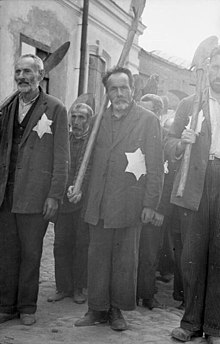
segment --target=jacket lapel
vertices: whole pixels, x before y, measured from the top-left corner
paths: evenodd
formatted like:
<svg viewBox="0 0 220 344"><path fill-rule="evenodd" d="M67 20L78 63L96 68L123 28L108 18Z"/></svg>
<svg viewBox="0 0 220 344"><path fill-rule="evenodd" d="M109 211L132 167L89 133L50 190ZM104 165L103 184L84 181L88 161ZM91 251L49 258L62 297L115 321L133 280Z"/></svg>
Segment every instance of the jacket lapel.
<svg viewBox="0 0 220 344"><path fill-rule="evenodd" d="M14 120L16 112L16 109L18 101L18 97L16 97L13 101L13 103L11 105L11 109L9 110L9 114L10 114L8 126L9 130L7 131L9 135L8 138L8 143L11 144L12 140L13 132L14 131L10 129L13 128L14 124Z"/></svg>
<svg viewBox="0 0 220 344"><path fill-rule="evenodd" d="M106 137L110 144L111 142L112 144L112 127L111 118L112 114L111 107L109 107L106 111L103 117L103 119L101 123L101 130L103 129L105 132Z"/></svg>
<svg viewBox="0 0 220 344"><path fill-rule="evenodd" d="M39 98L35 107L31 115L24 132L23 136L21 140L20 146L22 146L26 140L33 128L37 123L45 111L47 102L45 98L45 95L43 91L41 90Z"/></svg>
<svg viewBox="0 0 220 344"><path fill-rule="evenodd" d="M129 135L129 134L136 124L136 122L139 118L139 110L136 104L134 103L131 107L128 113L124 119L121 124L121 127L116 140L112 143L112 147L110 148L114 148L119 142L123 140L124 137Z"/></svg>

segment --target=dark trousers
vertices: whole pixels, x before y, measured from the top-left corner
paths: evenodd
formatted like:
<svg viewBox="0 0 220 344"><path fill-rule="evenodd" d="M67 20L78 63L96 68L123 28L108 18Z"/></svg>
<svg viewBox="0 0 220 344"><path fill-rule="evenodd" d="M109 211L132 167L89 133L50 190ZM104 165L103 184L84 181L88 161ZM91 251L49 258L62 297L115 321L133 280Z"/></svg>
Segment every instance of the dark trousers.
<svg viewBox="0 0 220 344"><path fill-rule="evenodd" d="M89 235L88 224L84 223L80 215L80 209L71 213L59 213L54 227L55 233L54 249L55 267L55 272L56 286L58 291L73 294L75 288L87 288L87 267L88 253Z"/></svg>
<svg viewBox="0 0 220 344"><path fill-rule="evenodd" d="M163 238L162 241L162 246L159 255L159 261L157 270L159 271L162 276L168 274L172 274L174 271L174 258L173 247L172 232L172 227L173 217L169 215L165 215L161 230Z"/></svg>
<svg viewBox="0 0 220 344"><path fill-rule="evenodd" d="M90 231L90 241L88 259L88 305L91 309L99 311L109 310L110 306L111 305L123 310L133 310L136 305L136 284L138 257L138 250L141 225L130 227L114 229L103 228L103 221L100 221L97 226L89 225Z"/></svg>
<svg viewBox="0 0 220 344"><path fill-rule="evenodd" d="M162 227L157 227L151 224L146 224L148 225L143 225L140 238L139 257L138 269L137 288L137 297L143 299L149 299L153 298L155 293L157 292L156 285L156 272L159 260L159 254L162 242L162 233L161 231Z"/></svg>
<svg viewBox="0 0 220 344"><path fill-rule="evenodd" d="M6 199L0 209L0 312L7 313L13 313L17 311L21 313L36 313L39 284L39 275L40 263L42 252L43 239L48 225L48 222L44 220L41 214L15 214L11 213L8 200Z"/></svg>
<svg viewBox="0 0 220 344"><path fill-rule="evenodd" d="M198 330L202 329L207 335L220 336L220 160L213 160L208 163L204 188L202 197L199 208L197 212L192 211L182 208L181 213L181 225L183 245L182 260L182 266L184 289L184 296L186 305L184 315L181 322L181 327L191 330Z"/></svg>
<svg viewBox="0 0 220 344"><path fill-rule="evenodd" d="M175 206L173 206L172 217L172 225L171 227L172 237L174 256L174 284L173 297L175 300L183 302L184 301L183 284L182 274L181 261L182 250L183 244L182 246L181 231L180 222L179 207Z"/></svg>

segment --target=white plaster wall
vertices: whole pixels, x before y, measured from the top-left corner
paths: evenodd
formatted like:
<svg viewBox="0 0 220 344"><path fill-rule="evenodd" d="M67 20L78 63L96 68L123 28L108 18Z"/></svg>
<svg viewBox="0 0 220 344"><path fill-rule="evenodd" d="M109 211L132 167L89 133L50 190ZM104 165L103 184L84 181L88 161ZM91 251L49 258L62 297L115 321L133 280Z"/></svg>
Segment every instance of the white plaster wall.
<svg viewBox="0 0 220 344"><path fill-rule="evenodd" d="M114 1L119 7L124 8L122 9L128 13L130 8L131 2L131 0L114 0Z"/></svg>
<svg viewBox="0 0 220 344"><path fill-rule="evenodd" d="M123 11L114 6L112 2L107 0L102 2L98 0L90 0L90 4L89 11L90 17L88 29L88 45L96 45L96 41L99 40L100 52L104 49L111 57L111 66L116 65L120 56L124 43L127 38L128 31L132 20L126 13L125 10L129 11L131 0L125 1L126 0L116 1L116 3L122 5ZM127 63L126 66L131 69L132 73L138 73L139 60L138 56L140 49L138 46L138 38L141 33L140 28L135 36L134 41L127 59ZM144 26L141 27L142 33L144 29Z"/></svg>
<svg viewBox="0 0 220 344"><path fill-rule="evenodd" d="M77 96L78 92L80 49L82 13L83 0L2 0L0 3L0 60L0 101L11 93L15 86L13 78L15 61L20 54L20 33L38 41L51 47L51 53L66 41L70 41L71 43L69 51L63 60L55 69L50 72L50 93L60 98L66 105L69 108ZM88 33L87 46L96 45L99 40L99 51L101 56L104 49L110 57L110 67L116 65L123 47L131 21L131 17L126 14L125 10L129 11L131 0L126 0L126 7L122 0L116 2L124 7L122 11L110 0L90 0L89 11ZM144 29L143 24L139 29L127 60L127 66L131 69L133 73L138 73L139 60L138 58L139 48L137 44L139 35Z"/></svg>
<svg viewBox="0 0 220 344"><path fill-rule="evenodd" d="M50 72L50 93L58 97L68 105L72 102L73 97L76 92L76 80L78 80L79 40L79 17L80 13L78 7L72 8L64 5L58 2L49 0L3 0L1 3L1 17L0 72L1 77L0 84L0 98L2 99L8 95L16 87L13 78L13 67L16 60L20 53L20 33L38 41L51 47L51 53L65 42L70 41L71 45L67 54L63 60L54 70Z"/></svg>

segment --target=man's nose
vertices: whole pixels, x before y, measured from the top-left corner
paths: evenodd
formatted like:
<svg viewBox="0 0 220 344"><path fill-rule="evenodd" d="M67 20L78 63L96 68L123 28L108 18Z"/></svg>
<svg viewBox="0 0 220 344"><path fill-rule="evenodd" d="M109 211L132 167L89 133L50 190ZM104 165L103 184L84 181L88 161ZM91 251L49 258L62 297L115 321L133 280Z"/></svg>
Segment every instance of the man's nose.
<svg viewBox="0 0 220 344"><path fill-rule="evenodd" d="M20 72L16 72L16 77L19 78L24 78L24 72L22 71L18 71Z"/></svg>
<svg viewBox="0 0 220 344"><path fill-rule="evenodd" d="M79 117L78 119L76 116L74 123L75 121L75 124L79 125L80 123Z"/></svg>
<svg viewBox="0 0 220 344"><path fill-rule="evenodd" d="M118 96L122 95L122 91L121 88L118 88L117 90L117 94Z"/></svg>

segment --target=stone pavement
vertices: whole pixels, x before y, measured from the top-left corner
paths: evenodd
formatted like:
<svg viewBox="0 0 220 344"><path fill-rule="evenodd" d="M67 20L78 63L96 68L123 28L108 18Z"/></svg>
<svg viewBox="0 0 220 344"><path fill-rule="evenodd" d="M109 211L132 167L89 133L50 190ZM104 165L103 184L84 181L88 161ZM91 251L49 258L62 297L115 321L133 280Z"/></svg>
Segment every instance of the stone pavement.
<svg viewBox="0 0 220 344"><path fill-rule="evenodd" d="M124 332L116 332L111 330L108 325L102 325L80 328L74 327L74 322L85 313L87 309L87 305L76 305L71 298L67 298L59 302L51 303L46 302L47 297L53 293L55 289L54 274L53 247L53 226L50 225L47 232L44 243L44 249L41 266L40 289L37 316L37 323L30 327L21 325L19 319L16 319L0 325L0 344L72 344L76 343L83 344L145 344L156 344L181 343L170 338L170 333L173 328L178 326L183 312L174 307L179 304L172 300L172 282L165 284L158 281L158 299L168 306L164 309L155 309L151 311L142 307L138 307L135 311L123 313L129 325L129 329ZM206 343L205 339L195 338L192 343Z"/></svg>

